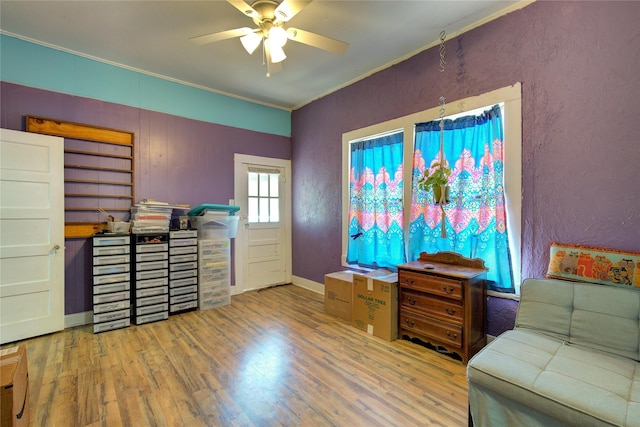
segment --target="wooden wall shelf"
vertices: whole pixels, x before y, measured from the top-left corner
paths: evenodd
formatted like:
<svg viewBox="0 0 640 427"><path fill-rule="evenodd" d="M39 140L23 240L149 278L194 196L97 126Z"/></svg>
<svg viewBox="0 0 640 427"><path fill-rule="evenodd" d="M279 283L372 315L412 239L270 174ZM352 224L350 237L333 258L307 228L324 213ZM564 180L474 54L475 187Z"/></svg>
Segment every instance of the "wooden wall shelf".
<svg viewBox="0 0 640 427"><path fill-rule="evenodd" d="M134 134L131 132L45 118L26 115L26 131L57 136L65 138L65 212L74 217L70 220L65 213L65 238L88 238L105 228L107 223L95 222L97 209L102 209L109 212L128 212L135 198L135 187ZM114 186L124 188L127 194L114 194ZM107 204L111 207L103 206Z"/></svg>
<svg viewBox="0 0 640 427"><path fill-rule="evenodd" d="M63 181L70 183L94 184L99 185L104 185L127 186L131 186L134 184L130 182L105 181L94 180L74 179L66 179Z"/></svg>
<svg viewBox="0 0 640 427"><path fill-rule="evenodd" d="M130 160L134 158L131 156L119 155L115 154L103 153L94 152L81 150L67 149L66 148L63 152L68 153L93 156L102 157L107 157L121 159L125 159Z"/></svg>

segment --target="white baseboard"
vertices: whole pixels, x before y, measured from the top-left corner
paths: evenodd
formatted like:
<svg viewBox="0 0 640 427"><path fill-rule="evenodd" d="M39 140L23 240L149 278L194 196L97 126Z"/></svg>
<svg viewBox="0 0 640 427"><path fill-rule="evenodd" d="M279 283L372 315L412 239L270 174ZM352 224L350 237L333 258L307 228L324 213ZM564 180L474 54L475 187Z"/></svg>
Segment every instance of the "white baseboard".
<svg viewBox="0 0 640 427"><path fill-rule="evenodd" d="M312 291L324 295L324 284L319 283L311 280L296 276L292 276L292 283L295 285Z"/></svg>
<svg viewBox="0 0 640 427"><path fill-rule="evenodd" d="M93 323L93 311L85 311L87 312L73 313L75 314L65 315L64 321L65 328L69 328L79 326L87 325Z"/></svg>

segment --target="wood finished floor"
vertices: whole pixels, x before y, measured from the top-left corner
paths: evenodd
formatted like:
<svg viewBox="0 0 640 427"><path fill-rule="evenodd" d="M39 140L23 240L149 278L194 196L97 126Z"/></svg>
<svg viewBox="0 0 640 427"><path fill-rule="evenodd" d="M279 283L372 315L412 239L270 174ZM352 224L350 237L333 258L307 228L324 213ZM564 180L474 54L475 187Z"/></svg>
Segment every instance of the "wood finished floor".
<svg viewBox="0 0 640 427"><path fill-rule="evenodd" d="M165 321L93 335L91 326L83 326L26 341L30 381L30 426L234 426L467 426L467 387L464 367L460 362L407 341L387 342L355 329L342 320L325 314L323 296L293 285L288 285L232 296L232 304L221 308L186 313L171 317Z"/></svg>

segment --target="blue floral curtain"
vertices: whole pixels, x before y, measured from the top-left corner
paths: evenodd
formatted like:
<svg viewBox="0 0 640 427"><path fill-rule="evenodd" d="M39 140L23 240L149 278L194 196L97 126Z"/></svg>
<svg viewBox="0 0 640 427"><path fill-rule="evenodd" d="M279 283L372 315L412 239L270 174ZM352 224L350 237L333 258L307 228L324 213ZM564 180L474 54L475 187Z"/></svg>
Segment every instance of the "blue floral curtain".
<svg viewBox="0 0 640 427"><path fill-rule="evenodd" d="M372 267L381 267L395 270L396 265L406 262L403 231L403 132L393 134L351 144L349 227L347 262Z"/></svg>
<svg viewBox="0 0 640 427"><path fill-rule="evenodd" d="M483 259L488 270L489 288L503 292L515 292L512 275L506 223L506 213L503 180L504 161L503 148L504 143L501 108L497 105L478 116L469 116L444 121L444 156L446 163L453 169L450 178L450 204L445 205L447 238L441 238L441 208L433 203L433 193L418 189L417 183L427 167L440 160L440 120L417 124L412 176L412 195L408 258L415 261L421 252L453 251L467 257Z"/></svg>

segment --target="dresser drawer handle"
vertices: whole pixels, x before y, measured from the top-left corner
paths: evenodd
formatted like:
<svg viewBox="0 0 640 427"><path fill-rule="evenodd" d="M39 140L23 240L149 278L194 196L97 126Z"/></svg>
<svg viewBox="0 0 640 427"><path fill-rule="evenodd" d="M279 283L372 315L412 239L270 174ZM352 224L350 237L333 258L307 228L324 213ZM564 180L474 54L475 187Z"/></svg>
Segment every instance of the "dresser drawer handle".
<svg viewBox="0 0 640 427"><path fill-rule="evenodd" d="M458 339L457 338L458 334L456 333L451 333L450 331L446 331L446 335L452 340Z"/></svg>
<svg viewBox="0 0 640 427"><path fill-rule="evenodd" d="M442 288L444 292L448 294L452 294L454 291L454 287L452 286L447 287L446 285L443 285Z"/></svg>
<svg viewBox="0 0 640 427"><path fill-rule="evenodd" d="M413 286L414 282L414 279L411 279L407 278L404 280L405 284L406 284L410 286Z"/></svg>
<svg viewBox="0 0 640 427"><path fill-rule="evenodd" d="M410 305L415 305L417 301L415 297L413 298L410 297L412 296L407 296L407 301L408 301Z"/></svg>
<svg viewBox="0 0 640 427"><path fill-rule="evenodd" d="M450 315L454 315L456 311L456 309L455 308L451 308L447 306L445 306L445 311Z"/></svg>
<svg viewBox="0 0 640 427"><path fill-rule="evenodd" d="M414 321L407 318L405 319L405 323L411 327L415 326L414 325Z"/></svg>

